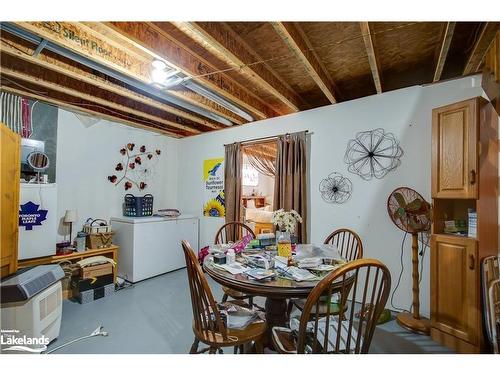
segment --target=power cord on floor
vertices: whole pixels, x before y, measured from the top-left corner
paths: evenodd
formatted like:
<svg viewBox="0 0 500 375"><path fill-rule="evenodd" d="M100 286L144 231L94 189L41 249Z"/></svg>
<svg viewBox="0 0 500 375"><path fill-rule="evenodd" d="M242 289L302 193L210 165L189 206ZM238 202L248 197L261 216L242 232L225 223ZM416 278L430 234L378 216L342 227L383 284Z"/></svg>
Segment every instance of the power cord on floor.
<svg viewBox="0 0 500 375"><path fill-rule="evenodd" d="M98 326L91 334L84 336L80 337L65 343L55 348L48 351L44 352L44 354L50 354L56 351L73 344L79 341L90 338L100 336L108 336L108 332L102 330L103 328L102 326Z"/></svg>
<svg viewBox="0 0 500 375"><path fill-rule="evenodd" d="M401 269L396 286L392 292L390 302L392 309L396 311L409 312L409 310L395 306L393 302L394 296L400 284L401 280L404 270L403 256L404 254L404 246L406 238L408 233L406 232L405 232L401 245L401 250L400 261Z"/></svg>

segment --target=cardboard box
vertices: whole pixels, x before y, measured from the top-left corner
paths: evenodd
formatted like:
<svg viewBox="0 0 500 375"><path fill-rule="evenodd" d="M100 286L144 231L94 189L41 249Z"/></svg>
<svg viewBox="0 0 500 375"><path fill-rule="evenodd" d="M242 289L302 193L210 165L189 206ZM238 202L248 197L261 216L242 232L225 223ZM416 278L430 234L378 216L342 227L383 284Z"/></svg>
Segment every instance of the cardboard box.
<svg viewBox="0 0 500 375"><path fill-rule="evenodd" d="M105 264L101 264L90 266L84 267L80 269L80 275L82 279L96 278L97 277L105 275L112 274L113 272L113 267L111 263L103 263Z"/></svg>

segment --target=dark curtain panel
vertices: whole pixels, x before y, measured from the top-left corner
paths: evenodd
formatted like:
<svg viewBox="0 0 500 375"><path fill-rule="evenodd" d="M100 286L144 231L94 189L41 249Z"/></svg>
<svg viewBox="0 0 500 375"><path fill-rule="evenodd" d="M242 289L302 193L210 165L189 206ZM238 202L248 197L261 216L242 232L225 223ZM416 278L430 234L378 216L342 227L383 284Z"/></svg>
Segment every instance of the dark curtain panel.
<svg viewBox="0 0 500 375"><path fill-rule="evenodd" d="M225 183L224 187L225 201L225 217L226 223L236 221L241 221L241 206L242 184L242 175L241 171L242 161L241 143L234 143L225 146ZM227 241L235 241L238 237L238 233L235 232L237 226L232 226L233 229L227 233Z"/></svg>
<svg viewBox="0 0 500 375"><path fill-rule="evenodd" d="M278 136L277 145L276 176L275 180L274 201L274 210L282 208L288 211L293 209L299 213L303 219L303 223L297 225L296 232L299 243L307 243L307 185L307 171L306 132L301 132L288 135L284 135Z"/></svg>

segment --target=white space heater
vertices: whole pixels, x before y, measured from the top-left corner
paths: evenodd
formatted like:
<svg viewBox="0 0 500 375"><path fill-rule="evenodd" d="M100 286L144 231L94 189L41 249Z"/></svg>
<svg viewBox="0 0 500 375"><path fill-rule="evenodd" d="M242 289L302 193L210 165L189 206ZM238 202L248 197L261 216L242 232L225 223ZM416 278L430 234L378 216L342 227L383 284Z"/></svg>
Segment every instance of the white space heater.
<svg viewBox="0 0 500 375"><path fill-rule="evenodd" d="M2 283L1 326L2 331L18 331L14 336L24 336L35 338L45 337L52 341L58 337L60 329L62 310L62 285L60 280L64 274L58 265L54 266L40 266ZM12 301L5 301L6 297ZM24 297L23 299L17 297Z"/></svg>

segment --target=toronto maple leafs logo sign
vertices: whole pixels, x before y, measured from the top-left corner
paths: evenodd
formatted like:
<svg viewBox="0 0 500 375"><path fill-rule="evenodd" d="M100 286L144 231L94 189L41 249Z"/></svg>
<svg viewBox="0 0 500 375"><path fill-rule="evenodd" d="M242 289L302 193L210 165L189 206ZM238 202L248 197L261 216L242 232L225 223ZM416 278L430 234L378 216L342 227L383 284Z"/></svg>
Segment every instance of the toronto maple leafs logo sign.
<svg viewBox="0 0 500 375"><path fill-rule="evenodd" d="M42 221L46 220L46 215L47 217L48 210L39 210L39 205L38 205L30 201L25 204L20 206L21 208L19 212L19 226L24 226L26 230L32 230L34 226L38 226L42 225Z"/></svg>

